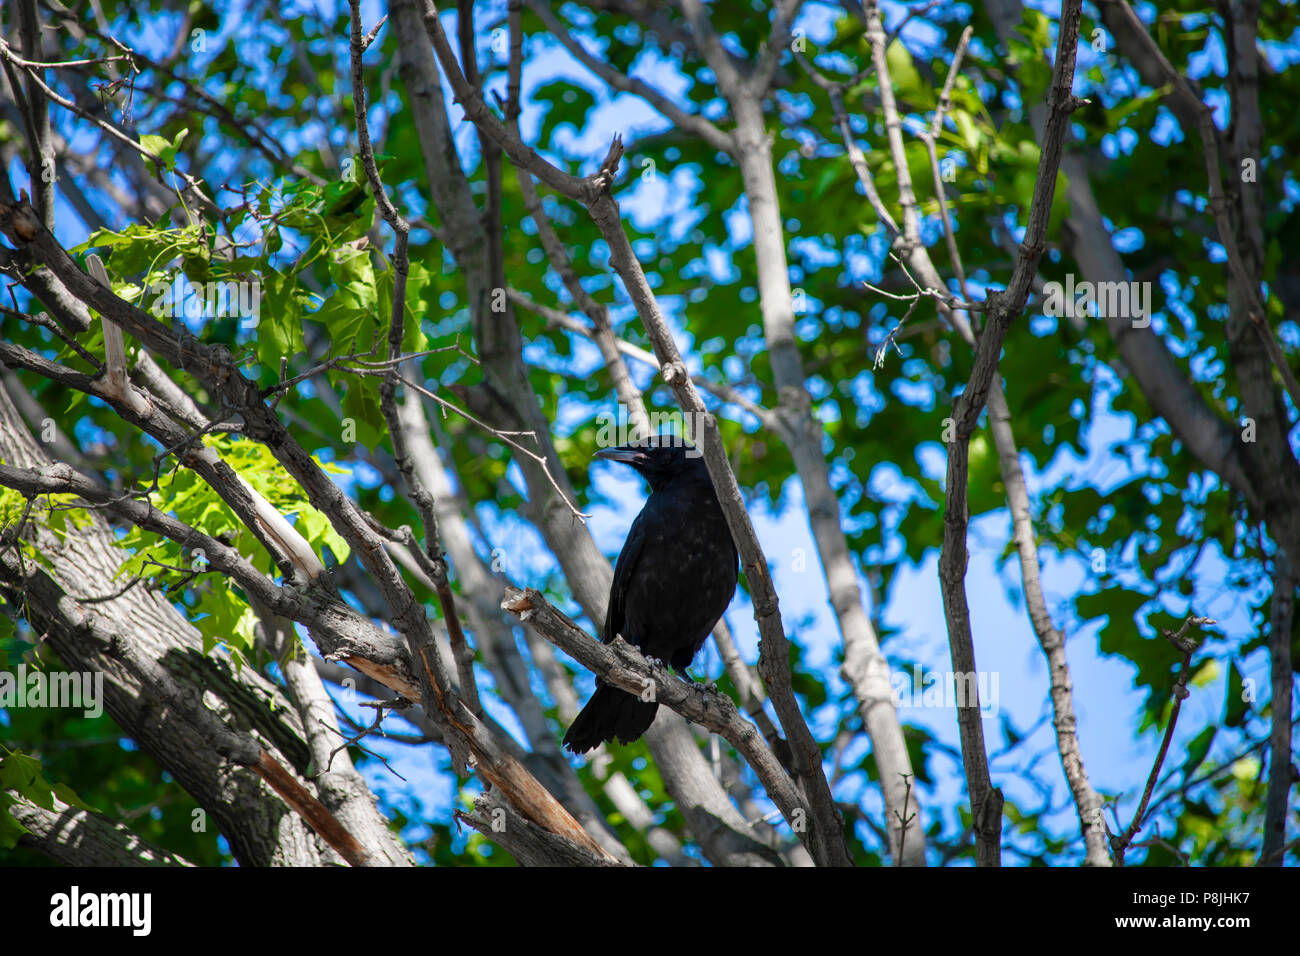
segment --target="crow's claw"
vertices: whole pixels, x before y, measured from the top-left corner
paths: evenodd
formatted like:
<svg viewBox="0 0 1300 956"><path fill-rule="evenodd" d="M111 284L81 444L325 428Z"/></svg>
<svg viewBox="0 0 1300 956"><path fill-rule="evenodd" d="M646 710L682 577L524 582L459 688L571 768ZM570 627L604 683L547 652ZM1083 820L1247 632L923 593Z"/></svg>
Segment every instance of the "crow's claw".
<svg viewBox="0 0 1300 956"><path fill-rule="evenodd" d="M683 671L681 679L694 691L699 695L701 706L708 707L708 695L711 693L717 693L718 689L716 683L699 681L687 672Z"/></svg>

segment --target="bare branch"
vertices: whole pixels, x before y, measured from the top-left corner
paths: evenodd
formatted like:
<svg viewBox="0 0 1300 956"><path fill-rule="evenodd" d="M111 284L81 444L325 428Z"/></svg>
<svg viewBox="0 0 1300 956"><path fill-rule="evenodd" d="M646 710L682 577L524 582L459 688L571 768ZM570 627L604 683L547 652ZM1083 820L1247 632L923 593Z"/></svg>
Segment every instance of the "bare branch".
<svg viewBox="0 0 1300 956"><path fill-rule="evenodd" d="M1165 637L1182 654L1179 675L1172 692L1173 702L1170 715L1155 762L1149 775L1141 800L1131 823L1119 836L1110 838L1117 865L1123 867L1125 853L1143 822L1149 802L1174 733L1183 701L1189 696L1186 685L1191 675L1191 657L1200 642L1185 637L1192 626L1203 627L1217 623L1208 618L1189 615L1177 633L1165 631Z"/></svg>
<svg viewBox="0 0 1300 956"><path fill-rule="evenodd" d="M24 68L27 74L48 99L77 116L97 126L109 136L153 162L160 170L166 167L160 157L106 121L95 116L53 90L40 79L38 71ZM183 170L175 168L176 174L185 182L187 190L211 212L219 216L222 211L203 191L198 181ZM21 65L6 43L0 38L0 59L17 66Z"/></svg>
<svg viewBox="0 0 1300 956"><path fill-rule="evenodd" d="M1295 782L1292 767L1292 700L1294 681L1290 649L1295 601L1296 581L1293 567L1286 552L1280 549L1274 555L1273 590L1271 604L1269 641L1271 680L1271 729L1269 749L1269 780L1265 806L1265 822L1259 865L1283 865L1289 795Z"/></svg>
<svg viewBox="0 0 1300 956"><path fill-rule="evenodd" d="M965 588L968 513L967 494L969 442L995 377L1002 343L1011 320L1023 311L1032 278L1043 251L1046 230L1069 117L1079 103L1071 94L1082 0L1066 0L1060 22L1055 64L1048 94L1048 119L1026 232L1012 279L1006 292L991 294L988 326L980 339L972 375L954 410L955 438L949 448L943 546L939 564L954 673L977 674ZM964 765L970 795L979 866L1000 865L1002 794L990 781L977 698L957 708ZM878 73L882 76L882 99L893 101L884 78L888 76L877 10L869 8L869 29ZM904 199L905 234L915 230L915 204ZM902 152L901 139L895 151L897 161ZM899 170L900 190L903 185L903 169Z"/></svg>
<svg viewBox="0 0 1300 956"><path fill-rule="evenodd" d="M734 140L702 115L688 113L663 93L641 79L625 75L598 57L587 51L580 41L556 16L544 0L527 0L529 9L542 20L553 37L557 40L578 60L614 90L631 93L642 98L677 126L692 133L715 149L731 155L735 149Z"/></svg>

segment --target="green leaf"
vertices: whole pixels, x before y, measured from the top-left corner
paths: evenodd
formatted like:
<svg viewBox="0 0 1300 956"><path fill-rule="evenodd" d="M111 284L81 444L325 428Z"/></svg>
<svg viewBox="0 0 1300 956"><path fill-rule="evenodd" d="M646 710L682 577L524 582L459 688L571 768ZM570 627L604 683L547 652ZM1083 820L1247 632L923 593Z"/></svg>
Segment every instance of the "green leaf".
<svg viewBox="0 0 1300 956"><path fill-rule="evenodd" d="M159 163L163 169L169 170L174 168L176 155L182 143L189 133L189 128L183 128L172 141L161 136L150 134L145 134L140 137L140 143L143 148L158 157Z"/></svg>
<svg viewBox="0 0 1300 956"><path fill-rule="evenodd" d="M927 108L936 104L933 92L922 79L914 64L911 53L900 40L895 40L886 50L886 57L891 79L896 96L907 101L908 106L919 108Z"/></svg>
<svg viewBox="0 0 1300 956"><path fill-rule="evenodd" d="M1251 711L1242 674L1235 660L1230 663L1226 694L1224 725L1228 727L1238 727L1243 725L1247 716Z"/></svg>

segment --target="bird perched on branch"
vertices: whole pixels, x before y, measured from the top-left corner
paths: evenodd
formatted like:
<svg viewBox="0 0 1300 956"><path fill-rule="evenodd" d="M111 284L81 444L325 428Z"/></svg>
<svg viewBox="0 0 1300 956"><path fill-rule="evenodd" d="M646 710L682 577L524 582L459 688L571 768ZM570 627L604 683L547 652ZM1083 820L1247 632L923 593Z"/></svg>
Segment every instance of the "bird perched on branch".
<svg viewBox="0 0 1300 956"><path fill-rule="evenodd" d="M632 525L616 564L601 642L610 644L617 634L649 658L664 661L683 674L732 599L738 579L738 554L700 451L673 435L663 435L596 452L596 457L630 464L648 483L652 492ZM616 737L624 744L638 739L652 724L659 705L597 679L597 689L567 732L563 744L575 753L584 753Z"/></svg>

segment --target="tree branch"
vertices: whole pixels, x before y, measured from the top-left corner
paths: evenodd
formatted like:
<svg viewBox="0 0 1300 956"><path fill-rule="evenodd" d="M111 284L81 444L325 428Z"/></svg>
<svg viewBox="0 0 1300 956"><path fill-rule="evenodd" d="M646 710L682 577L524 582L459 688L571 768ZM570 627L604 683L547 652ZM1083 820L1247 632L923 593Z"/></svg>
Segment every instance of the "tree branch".
<svg viewBox="0 0 1300 956"><path fill-rule="evenodd" d="M969 443L995 376L1002 343L1011 321L1024 311L1032 278L1042 253L1062 149L1071 113L1079 104L1071 92L1082 0L1066 0L1061 16L1055 64L1048 93L1048 118L1028 222L1014 273L1006 292L991 294L988 323L980 340L972 374L954 413L955 437L949 448L943 542L939 565L954 673L977 675L965 588L968 515L967 492ZM1002 794L990 781L977 693L957 709L964 765L972 806L972 818L979 866L1000 866ZM882 75L883 45L877 10L871 30L877 69ZM904 202L906 223L909 206Z"/></svg>

